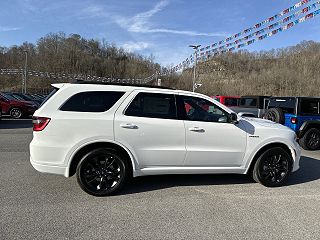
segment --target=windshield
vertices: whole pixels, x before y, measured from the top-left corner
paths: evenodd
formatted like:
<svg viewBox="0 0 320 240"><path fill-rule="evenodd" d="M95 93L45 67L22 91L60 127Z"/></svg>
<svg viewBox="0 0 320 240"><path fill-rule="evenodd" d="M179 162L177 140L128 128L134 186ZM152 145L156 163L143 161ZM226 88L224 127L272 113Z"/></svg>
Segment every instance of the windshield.
<svg viewBox="0 0 320 240"><path fill-rule="evenodd" d="M14 97L16 99L22 101L27 100L29 99L26 99L22 96L14 94L10 94L10 96Z"/></svg>
<svg viewBox="0 0 320 240"><path fill-rule="evenodd" d="M9 100L17 100L17 98L15 98L12 96L8 94L2 93L1 94L2 96Z"/></svg>

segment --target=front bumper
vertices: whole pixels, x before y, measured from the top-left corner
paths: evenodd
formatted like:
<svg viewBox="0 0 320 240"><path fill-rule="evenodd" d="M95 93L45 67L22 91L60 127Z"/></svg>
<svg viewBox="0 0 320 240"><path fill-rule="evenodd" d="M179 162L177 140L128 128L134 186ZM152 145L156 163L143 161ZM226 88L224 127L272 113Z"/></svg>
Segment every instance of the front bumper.
<svg viewBox="0 0 320 240"><path fill-rule="evenodd" d="M293 165L292 172L294 172L298 170L300 166L301 150L301 149L300 145L296 142L294 142L294 145L291 149L290 147L292 158L293 156L294 163L293 161Z"/></svg>

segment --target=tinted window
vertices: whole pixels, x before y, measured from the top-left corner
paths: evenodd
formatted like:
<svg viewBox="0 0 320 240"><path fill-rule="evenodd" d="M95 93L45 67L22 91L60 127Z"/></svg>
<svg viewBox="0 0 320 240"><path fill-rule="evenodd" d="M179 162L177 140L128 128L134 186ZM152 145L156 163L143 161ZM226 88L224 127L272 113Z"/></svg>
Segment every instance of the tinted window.
<svg viewBox="0 0 320 240"><path fill-rule="evenodd" d="M314 99L303 99L301 102L301 114L309 114L313 115L315 114L319 114L319 109L318 100Z"/></svg>
<svg viewBox="0 0 320 240"><path fill-rule="evenodd" d="M146 93L139 93L131 103L124 114L130 116L145 117L154 118L173 119L177 119L175 99L174 95L168 94Z"/></svg>
<svg viewBox="0 0 320 240"><path fill-rule="evenodd" d="M213 103L207 100L200 98L193 97L187 96L179 96L183 108L182 115L181 117L185 120L194 121L216 122L228 122L228 116L229 114L217 106Z"/></svg>
<svg viewBox="0 0 320 240"><path fill-rule="evenodd" d="M257 99L255 98L241 98L240 101L240 106L255 107L257 106Z"/></svg>
<svg viewBox="0 0 320 240"><path fill-rule="evenodd" d="M62 111L88 112L104 112L108 110L123 96L124 92L99 91L95 91L93 92L84 92L78 93L74 95L66 101L60 109Z"/></svg>
<svg viewBox="0 0 320 240"><path fill-rule="evenodd" d="M294 114L296 106L296 98L271 98L267 106L268 106L268 109L273 108L281 108L285 113L289 113Z"/></svg>
<svg viewBox="0 0 320 240"><path fill-rule="evenodd" d="M239 104L239 99L235 98L225 98L225 105L230 106L238 106Z"/></svg>
<svg viewBox="0 0 320 240"><path fill-rule="evenodd" d="M6 99L11 100L18 100L13 97L7 94L3 93L0 94Z"/></svg>

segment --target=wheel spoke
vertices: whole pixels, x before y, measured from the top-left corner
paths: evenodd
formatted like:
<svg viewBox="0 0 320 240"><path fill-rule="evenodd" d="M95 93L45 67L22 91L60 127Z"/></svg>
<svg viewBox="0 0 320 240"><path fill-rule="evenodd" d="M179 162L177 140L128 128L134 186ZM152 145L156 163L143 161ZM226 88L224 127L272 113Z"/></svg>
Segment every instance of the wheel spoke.
<svg viewBox="0 0 320 240"><path fill-rule="evenodd" d="M270 184L280 183L286 176L289 170L288 160L289 161L285 155L277 153L279 154L274 154L269 156L264 159L260 168L261 173L261 177L267 182Z"/></svg>
<svg viewBox="0 0 320 240"><path fill-rule="evenodd" d="M90 159L83 168L83 175L85 183L92 191L96 192L100 192L107 191L117 186L121 178L121 168L118 162L118 159L111 155L107 154L101 154Z"/></svg>

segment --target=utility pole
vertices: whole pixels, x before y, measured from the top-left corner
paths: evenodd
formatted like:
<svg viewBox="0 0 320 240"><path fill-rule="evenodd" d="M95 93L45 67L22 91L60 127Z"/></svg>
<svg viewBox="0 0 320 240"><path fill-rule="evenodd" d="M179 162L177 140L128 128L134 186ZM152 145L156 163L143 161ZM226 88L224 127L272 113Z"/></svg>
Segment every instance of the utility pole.
<svg viewBox="0 0 320 240"><path fill-rule="evenodd" d="M194 69L193 74L193 82L192 91L195 92L196 76L196 70L197 62L198 52L198 48L202 47L200 46L202 45L189 45L189 47L193 48L195 51Z"/></svg>
<svg viewBox="0 0 320 240"><path fill-rule="evenodd" d="M24 54L25 52L25 62L24 71L24 75L23 84L22 93L27 93L27 74L28 58L28 53L25 49Z"/></svg>

